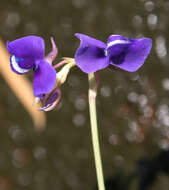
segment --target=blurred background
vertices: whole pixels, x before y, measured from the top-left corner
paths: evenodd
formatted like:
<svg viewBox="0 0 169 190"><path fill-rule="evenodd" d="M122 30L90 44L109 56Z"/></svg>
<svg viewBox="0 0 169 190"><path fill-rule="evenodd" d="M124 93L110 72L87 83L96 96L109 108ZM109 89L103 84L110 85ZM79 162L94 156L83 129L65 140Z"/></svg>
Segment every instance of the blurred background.
<svg viewBox="0 0 169 190"><path fill-rule="evenodd" d="M49 37L53 36L59 49L59 53L55 62L60 61L62 56L73 57L75 51L79 44L79 40L74 37L75 32L83 33L106 42L109 35L118 34L134 38L143 36L153 38L153 47L150 55L143 66L138 72L132 73L114 71L107 69L99 72L99 85L97 101L99 130L104 172L105 178L113 178L113 176L129 176L138 169L138 160L152 160L157 158L162 151L168 151L169 145L169 56L168 52L169 42L169 0L163 0L113 0L36 0L12 0L8 1L0 0L0 37L5 44L7 40L12 40L30 34L42 36L46 43L46 53L50 51L51 46ZM67 190L91 190L96 188L96 179L90 132L87 97L88 93L88 83L87 76L77 68L73 68L66 83L62 87L62 101L58 108L54 111L47 113L47 127L41 132L36 130L30 117L3 78L0 74L0 190L44 190L48 189ZM157 190L161 189L167 190L169 186L169 180L167 173L161 172L149 189ZM129 190L139 190L139 177L135 177L131 184ZM143 171L151 166L144 164ZM32 74L27 76L32 80Z"/></svg>

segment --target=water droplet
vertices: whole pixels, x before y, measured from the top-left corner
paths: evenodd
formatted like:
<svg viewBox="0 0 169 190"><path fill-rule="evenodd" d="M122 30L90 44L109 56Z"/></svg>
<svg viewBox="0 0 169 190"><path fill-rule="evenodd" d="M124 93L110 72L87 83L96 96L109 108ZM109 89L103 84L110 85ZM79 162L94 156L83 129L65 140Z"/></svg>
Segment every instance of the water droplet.
<svg viewBox="0 0 169 190"><path fill-rule="evenodd" d="M75 114L73 118L73 123L78 127L80 127L84 125L85 121L86 120L84 115L80 113L76 114Z"/></svg>
<svg viewBox="0 0 169 190"><path fill-rule="evenodd" d="M158 18L157 15L153 14L149 14L147 18L147 23L150 29L153 30L156 28L158 22Z"/></svg>
<svg viewBox="0 0 169 190"><path fill-rule="evenodd" d="M111 88L108 86L105 86L101 87L101 88L100 92L103 97L110 97L112 93Z"/></svg>
<svg viewBox="0 0 169 190"><path fill-rule="evenodd" d="M18 13L14 12L11 12L10 14L9 12L6 18L6 22L7 26L12 28L17 26L18 24L19 26L20 21L20 17Z"/></svg>
<svg viewBox="0 0 169 190"><path fill-rule="evenodd" d="M158 36L160 37L157 37L155 42L156 44L156 48L155 46L156 52L158 57L161 58L165 57L167 54L166 45L165 38L162 36Z"/></svg>
<svg viewBox="0 0 169 190"><path fill-rule="evenodd" d="M130 92L127 97L130 102L135 103L137 102L138 98L138 94L135 92Z"/></svg>
<svg viewBox="0 0 169 190"><path fill-rule="evenodd" d="M154 2L150 1L146 1L145 4L145 9L149 12L151 12L154 8L155 7Z"/></svg>

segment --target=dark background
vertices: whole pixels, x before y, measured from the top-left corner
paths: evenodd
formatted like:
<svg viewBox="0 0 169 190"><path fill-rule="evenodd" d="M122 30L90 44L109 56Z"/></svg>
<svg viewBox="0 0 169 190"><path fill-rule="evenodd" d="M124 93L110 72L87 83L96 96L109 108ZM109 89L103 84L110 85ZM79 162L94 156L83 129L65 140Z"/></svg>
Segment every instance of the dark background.
<svg viewBox="0 0 169 190"><path fill-rule="evenodd" d="M149 158L154 157L162 150L168 149L169 145L169 61L168 57L169 35L169 0L155 0L150 1L142 0L47 0L0 0L0 36L4 42L32 34L42 36L46 43L46 52L50 52L50 36L53 36L59 49L59 54L55 63L60 60L62 56L73 57L75 51L79 44L79 40L75 38L74 33L83 33L106 42L109 35L118 34L134 38L143 36L153 38L153 47L151 53L142 68L137 73L131 73L116 71L112 71L108 69L99 72L99 86L97 102L99 128L105 178L111 176L123 169L127 176L136 166L136 161L141 158ZM69 189L78 190L94 189L96 182L95 170L91 142L87 97L88 85L87 76L77 68L73 68L66 83L62 87L63 99L57 110L47 113L47 128L42 132L36 131L29 116L0 75L0 190L43 190L50 189L65 190ZM153 186L152 190L168 190L169 184L167 176L160 175ZM130 189L136 189L137 182L136 180Z"/></svg>

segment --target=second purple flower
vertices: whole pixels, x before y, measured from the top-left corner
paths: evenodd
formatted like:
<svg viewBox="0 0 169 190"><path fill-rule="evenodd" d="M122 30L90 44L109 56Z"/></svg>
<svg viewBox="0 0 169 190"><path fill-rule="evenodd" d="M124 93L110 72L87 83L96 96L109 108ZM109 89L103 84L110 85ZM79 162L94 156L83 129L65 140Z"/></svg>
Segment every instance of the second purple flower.
<svg viewBox="0 0 169 190"><path fill-rule="evenodd" d="M149 38L145 38L135 39L127 38L123 36L119 35L111 35L108 39L107 44L101 41L95 39L83 34L76 33L75 36L78 37L81 41L81 43L75 54L75 60L77 65L83 72L88 73L96 72L97 71L105 68L109 66L111 66L124 70L131 72L133 72L137 70L142 66L150 51L152 46L152 40Z"/></svg>

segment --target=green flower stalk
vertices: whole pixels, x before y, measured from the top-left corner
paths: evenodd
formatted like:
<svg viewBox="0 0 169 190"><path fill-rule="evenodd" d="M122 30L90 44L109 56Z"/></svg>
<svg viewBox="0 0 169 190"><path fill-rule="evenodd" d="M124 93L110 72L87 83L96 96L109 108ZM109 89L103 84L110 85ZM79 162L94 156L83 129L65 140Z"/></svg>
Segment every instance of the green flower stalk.
<svg viewBox="0 0 169 190"><path fill-rule="evenodd" d="M92 73L88 75L89 83L89 90L88 94L89 104L90 120L91 124L91 129L92 141L94 154L95 162L96 172L97 176L98 188L100 190L105 190L104 180L103 173L101 157L99 142L98 130L97 125L97 118L96 105L97 87L97 82L94 73Z"/></svg>

